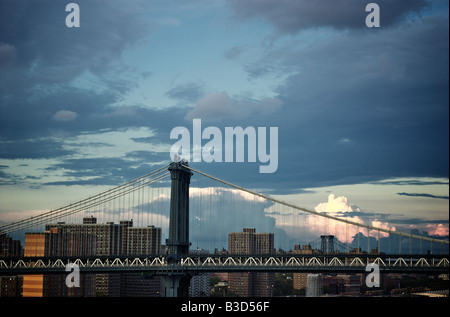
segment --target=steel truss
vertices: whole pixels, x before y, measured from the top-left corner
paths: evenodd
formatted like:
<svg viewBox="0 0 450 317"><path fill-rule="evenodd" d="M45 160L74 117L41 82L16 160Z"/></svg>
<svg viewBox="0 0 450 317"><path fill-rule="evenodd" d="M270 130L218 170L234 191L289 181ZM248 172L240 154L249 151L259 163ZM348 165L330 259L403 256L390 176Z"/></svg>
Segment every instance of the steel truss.
<svg viewBox="0 0 450 317"><path fill-rule="evenodd" d="M434 255L430 256L418 255L369 255L360 254L356 255L275 255L271 256L245 255L231 255L227 256L207 255L190 255L182 258L176 263L169 263L165 256L107 257L69 257L65 258L53 257L0 258L0 275L51 273L65 272L67 264L77 264L81 272L92 273L137 272L151 272L157 274L166 274L170 272L228 272L243 271L248 272L252 271L301 272L366 272L366 266L373 263L379 266L380 272L390 273L449 273L449 255Z"/></svg>

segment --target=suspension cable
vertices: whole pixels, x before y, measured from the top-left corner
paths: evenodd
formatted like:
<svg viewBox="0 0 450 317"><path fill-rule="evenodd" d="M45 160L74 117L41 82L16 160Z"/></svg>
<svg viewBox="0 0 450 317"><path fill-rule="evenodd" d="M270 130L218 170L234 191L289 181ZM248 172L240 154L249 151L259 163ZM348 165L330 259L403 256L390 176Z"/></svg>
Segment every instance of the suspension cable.
<svg viewBox="0 0 450 317"><path fill-rule="evenodd" d="M412 234L407 234L405 233L387 229L375 227L367 224L361 223L356 222L336 217L294 205L272 197L259 193L253 191L228 182L207 174L197 170L189 166L185 165L184 166L192 171L227 185L246 192L279 204L287 206L302 211L322 217L330 219L348 224L366 228L370 230L375 230L380 232L384 232L390 234L417 239L433 242L445 244L449 244L449 241L426 237L421 236Z"/></svg>
<svg viewBox="0 0 450 317"><path fill-rule="evenodd" d="M35 225L45 223L46 221L58 219L99 205L112 200L129 193L138 190L143 187L154 183L168 177L170 173L164 170L169 166L166 165L142 176L123 184L90 197L68 205L34 216L0 226L0 233L7 233L25 229Z"/></svg>

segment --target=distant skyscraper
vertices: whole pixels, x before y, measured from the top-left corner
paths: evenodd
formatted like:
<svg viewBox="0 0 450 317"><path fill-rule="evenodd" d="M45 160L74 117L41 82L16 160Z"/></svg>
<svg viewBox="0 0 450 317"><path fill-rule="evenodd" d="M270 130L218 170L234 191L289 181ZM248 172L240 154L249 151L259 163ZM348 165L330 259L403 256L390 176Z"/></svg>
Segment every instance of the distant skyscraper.
<svg viewBox="0 0 450 317"><path fill-rule="evenodd" d="M21 243L19 240L15 240L5 234L0 234L0 257L13 256L21 256L22 254L22 248Z"/></svg>
<svg viewBox="0 0 450 317"><path fill-rule="evenodd" d="M293 288L298 290L301 289L305 289L307 284L307 279L308 273L293 273ZM301 246L297 244L297 245L294 246L294 250L293 253L296 254L313 254L313 251L310 245L305 245Z"/></svg>
<svg viewBox="0 0 450 317"><path fill-rule="evenodd" d="M322 295L323 293L323 278L321 274L308 274L307 278L306 293L306 297L318 297Z"/></svg>
<svg viewBox="0 0 450 317"><path fill-rule="evenodd" d="M202 297L209 296L210 292L210 274L208 273L201 273L192 277L190 283L189 292L190 296L195 297Z"/></svg>
<svg viewBox="0 0 450 317"><path fill-rule="evenodd" d="M261 254L267 255L268 254L275 254L274 245L274 233L256 233L255 228L244 228L242 232L229 233L228 245L230 254L240 254L244 255Z"/></svg>
<svg viewBox="0 0 450 317"><path fill-rule="evenodd" d="M256 233L255 228L244 228L242 232L229 233L228 245L230 254L253 255L266 255L275 253L274 246L274 233ZM272 295L272 291L275 280L275 273L248 273L229 273L229 290L237 295L245 297L267 297Z"/></svg>

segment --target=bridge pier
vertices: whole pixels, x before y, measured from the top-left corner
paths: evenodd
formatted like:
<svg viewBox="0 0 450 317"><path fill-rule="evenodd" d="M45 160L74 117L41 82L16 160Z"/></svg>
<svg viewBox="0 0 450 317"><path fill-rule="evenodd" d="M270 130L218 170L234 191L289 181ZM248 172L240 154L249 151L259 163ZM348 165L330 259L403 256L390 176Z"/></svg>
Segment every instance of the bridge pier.
<svg viewBox="0 0 450 317"><path fill-rule="evenodd" d="M165 284L165 297L188 297L188 293L190 282L192 276L189 274L182 274L176 273L174 274L170 273L164 276Z"/></svg>
<svg viewBox="0 0 450 317"><path fill-rule="evenodd" d="M181 161L171 163L168 169L171 174L171 191L170 212L169 237L166 241L166 245L168 249L167 263L171 264L178 264L181 258L189 253L190 242L189 241L189 189L190 179L193 174L186 166L188 164ZM188 296L188 290L191 277L189 274L175 272L164 275L165 281L166 297L184 297Z"/></svg>

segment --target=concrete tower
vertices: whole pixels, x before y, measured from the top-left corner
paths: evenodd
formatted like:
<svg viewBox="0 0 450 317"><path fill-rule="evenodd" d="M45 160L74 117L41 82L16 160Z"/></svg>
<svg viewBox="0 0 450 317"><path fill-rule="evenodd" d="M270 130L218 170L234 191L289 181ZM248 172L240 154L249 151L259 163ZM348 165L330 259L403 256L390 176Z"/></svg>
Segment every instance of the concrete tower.
<svg viewBox="0 0 450 317"><path fill-rule="evenodd" d="M330 254L334 253L334 236L332 235L321 235L321 249L322 253L326 254Z"/></svg>
<svg viewBox="0 0 450 317"><path fill-rule="evenodd" d="M171 193L170 212L169 237L166 241L166 245L168 249L167 263L176 265L179 262L180 258L188 254L190 245L189 238L189 189L190 179L193 174L187 167L187 163L181 161L171 163L168 169L171 174ZM166 297L183 297L188 295L188 289L191 276L178 271L165 276Z"/></svg>

